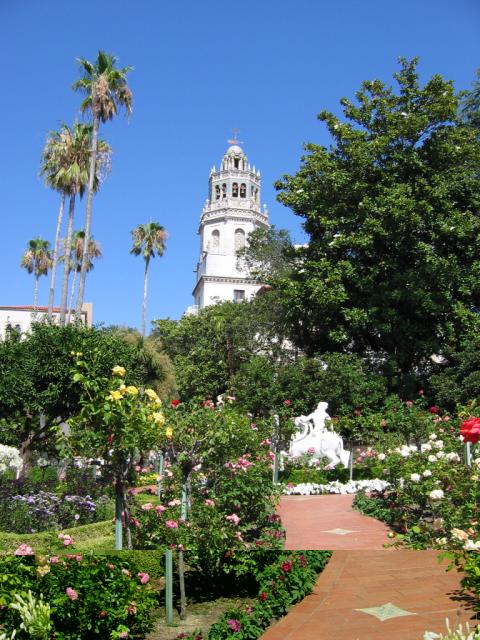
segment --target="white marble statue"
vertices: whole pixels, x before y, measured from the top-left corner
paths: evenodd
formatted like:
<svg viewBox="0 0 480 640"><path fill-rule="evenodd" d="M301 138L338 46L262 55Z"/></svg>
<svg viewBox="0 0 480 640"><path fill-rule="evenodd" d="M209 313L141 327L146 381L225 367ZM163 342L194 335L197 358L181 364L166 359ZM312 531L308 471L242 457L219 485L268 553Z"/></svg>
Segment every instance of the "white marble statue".
<svg viewBox="0 0 480 640"><path fill-rule="evenodd" d="M297 431L292 438L288 455L291 457L297 457L314 452L311 458L311 464L314 465L318 459L325 457L329 460L328 468L333 468L340 462L347 468L350 457L350 452L344 449L343 440L336 432L331 429L327 429L325 422L331 419L327 412L328 403L324 402L320 402L312 413L306 416L298 416L294 420Z"/></svg>

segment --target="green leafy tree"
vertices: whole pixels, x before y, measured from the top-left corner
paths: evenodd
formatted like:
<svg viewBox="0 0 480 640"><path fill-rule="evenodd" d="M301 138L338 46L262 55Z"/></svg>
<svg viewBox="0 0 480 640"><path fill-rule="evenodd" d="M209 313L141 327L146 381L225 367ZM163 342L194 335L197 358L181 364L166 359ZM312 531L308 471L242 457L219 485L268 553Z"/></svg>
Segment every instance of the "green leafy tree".
<svg viewBox="0 0 480 640"><path fill-rule="evenodd" d="M38 304L38 293L39 279L42 275L46 276L52 264L52 259L50 247L50 243L38 237L29 241L28 248L23 255L21 261L21 267L25 268L29 274L34 274L35 281L34 290L34 300L33 305L35 314Z"/></svg>
<svg viewBox="0 0 480 640"><path fill-rule="evenodd" d="M240 303L226 302L206 307L200 311L198 315L188 315L177 321L166 319L156 321L152 337L160 342L161 347L169 356L174 364L179 394L182 400L214 398L228 390L235 375L243 363L247 362L256 355L262 354L274 361L294 359L296 353L283 339L282 315L277 313L278 306L270 291L253 300Z"/></svg>
<svg viewBox="0 0 480 640"><path fill-rule="evenodd" d="M161 257L164 253L167 233L163 226L156 222L151 222L146 224L141 224L131 231L133 243L130 253L137 256L141 254L145 262L143 294L142 317L142 336L145 336L147 308L148 278L149 261L157 255Z"/></svg>
<svg viewBox="0 0 480 640"><path fill-rule="evenodd" d="M72 379L73 353L81 352L88 355L91 376L102 378L108 377L113 366L120 364L127 369L126 383L139 387L160 385L164 377L163 362L146 357L139 347L131 344L114 329L100 329L71 326L59 327L41 323L35 323L30 334L20 341L14 336L0 344L0 442L20 448L27 472L34 450L55 455L58 437L58 424L77 414L80 408L80 390Z"/></svg>
<svg viewBox="0 0 480 640"><path fill-rule="evenodd" d="M310 238L309 245L298 253L300 262L291 277L272 281L288 303L285 307L288 321L299 329L296 333L299 346L309 354L328 351L354 351L380 364L393 387L410 386L432 354L441 354L444 349L459 340L466 324L477 323L480 300L480 176L479 172L480 144L475 130L461 122L458 116L459 98L450 82L435 74L422 88L418 80L417 60L401 60L396 91L379 80L365 81L356 95L357 102L341 99L345 121L324 110L317 117L326 124L333 141L329 148L309 143L298 174L285 177L276 184L280 200L304 220L304 227Z"/></svg>
<svg viewBox="0 0 480 640"><path fill-rule="evenodd" d="M85 59L77 59L84 76L73 84L73 89L83 92L86 96L80 107L82 113L89 111L92 116L92 129L85 226L85 241L79 283L79 288L76 307L76 322L80 321L83 301L86 275L88 263L88 249L91 232L92 209L98 152L98 134L100 122L105 123L116 115L119 108L123 107L129 115L132 110L132 94L127 84L126 75L132 67L116 68L117 60L114 56L99 50L96 61L92 63Z"/></svg>

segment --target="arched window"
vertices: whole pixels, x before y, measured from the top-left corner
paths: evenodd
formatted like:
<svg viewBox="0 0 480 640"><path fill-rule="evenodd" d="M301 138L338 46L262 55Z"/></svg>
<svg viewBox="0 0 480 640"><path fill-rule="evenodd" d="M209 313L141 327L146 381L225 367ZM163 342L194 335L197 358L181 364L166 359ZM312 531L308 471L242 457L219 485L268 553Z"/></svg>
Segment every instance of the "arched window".
<svg viewBox="0 0 480 640"><path fill-rule="evenodd" d="M240 160L239 158L235 158L234 161L234 167L235 169L239 169L239 164Z"/></svg>
<svg viewBox="0 0 480 640"><path fill-rule="evenodd" d="M215 187L215 198L216 200L220 199L220 187L221 186L217 185Z"/></svg>
<svg viewBox="0 0 480 640"><path fill-rule="evenodd" d="M237 183L233 183L232 188L232 196L234 197L238 197L238 185Z"/></svg>
<svg viewBox="0 0 480 640"><path fill-rule="evenodd" d="M255 191L255 201L258 202L258 188L256 188Z"/></svg>
<svg viewBox="0 0 480 640"><path fill-rule="evenodd" d="M250 196L253 200L254 196L254 189L253 185L251 187Z"/></svg>
<svg viewBox="0 0 480 640"><path fill-rule="evenodd" d="M227 187L226 183L223 183L222 186L222 198L226 198L227 192Z"/></svg>
<svg viewBox="0 0 480 640"><path fill-rule="evenodd" d="M239 251L245 247L245 233L243 229L236 229L235 232L234 244L235 246L235 251Z"/></svg>
<svg viewBox="0 0 480 640"><path fill-rule="evenodd" d="M246 196L246 184L244 183L242 183L240 187L240 196L241 198L245 198Z"/></svg>
<svg viewBox="0 0 480 640"><path fill-rule="evenodd" d="M211 238L211 249L212 253L219 253L220 238L220 234L219 230L216 229L212 231Z"/></svg>

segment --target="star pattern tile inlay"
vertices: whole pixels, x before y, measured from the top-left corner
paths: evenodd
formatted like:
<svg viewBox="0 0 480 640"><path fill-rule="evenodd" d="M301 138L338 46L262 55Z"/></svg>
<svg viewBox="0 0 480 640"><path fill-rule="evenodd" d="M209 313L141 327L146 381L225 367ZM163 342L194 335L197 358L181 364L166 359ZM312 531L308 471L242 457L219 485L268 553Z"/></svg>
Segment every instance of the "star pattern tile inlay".
<svg viewBox="0 0 480 640"><path fill-rule="evenodd" d="M375 607L355 609L353 611L359 611L371 615L375 617L382 622L389 619L405 616L418 615L417 613L411 612L406 611L398 607L392 603L388 603Z"/></svg>
<svg viewBox="0 0 480 640"><path fill-rule="evenodd" d="M354 531L348 530L340 528L336 528L331 530L325 530L321 532L324 533L331 533L337 535L345 535L356 532Z"/></svg>

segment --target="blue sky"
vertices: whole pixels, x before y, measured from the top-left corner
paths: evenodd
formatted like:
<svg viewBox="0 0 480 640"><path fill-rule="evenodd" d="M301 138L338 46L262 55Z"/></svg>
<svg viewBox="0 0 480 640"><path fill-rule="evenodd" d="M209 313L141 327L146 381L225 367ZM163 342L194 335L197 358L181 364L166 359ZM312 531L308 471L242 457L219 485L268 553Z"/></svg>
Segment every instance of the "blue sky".
<svg viewBox="0 0 480 640"><path fill-rule="evenodd" d="M324 127L315 116L323 108L339 113L339 98L353 95L364 79L380 78L390 83L399 56L420 56L420 73L424 81L436 72L453 81L458 89L469 88L480 63L480 5L477 0L342 0L245 0L235 3L189 0L174 3L160 0L114 1L82 0L0 0L0 56L3 61L0 121L3 152L0 156L0 216L3 242L0 254L0 305L32 304L34 279L18 266L29 239L37 235L53 240L59 196L47 189L38 175L39 161L48 131L79 117L80 96L69 88L78 75L75 57L94 59L99 48L118 56L121 65L135 66L128 80L134 95L134 113L128 122L123 116L104 126L100 134L113 146L113 171L94 202L92 229L105 254L87 280L86 299L94 304L95 322L140 327L143 261L128 254L131 244L130 231L139 223L157 220L170 232L166 254L152 263L149 292L149 317L179 317L190 303L198 254L198 221L207 193L209 169L220 161L234 127L239 129L249 161L262 171L262 201L268 204L272 224L290 230L297 241L303 241L300 220L275 200L274 180L298 169L304 141L329 144ZM48 280L41 278L40 303L47 302ZM77 208L77 228L82 224L84 207Z"/></svg>

